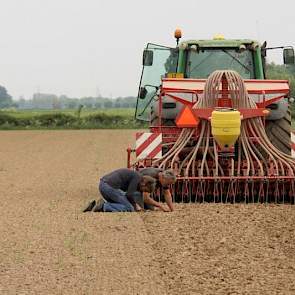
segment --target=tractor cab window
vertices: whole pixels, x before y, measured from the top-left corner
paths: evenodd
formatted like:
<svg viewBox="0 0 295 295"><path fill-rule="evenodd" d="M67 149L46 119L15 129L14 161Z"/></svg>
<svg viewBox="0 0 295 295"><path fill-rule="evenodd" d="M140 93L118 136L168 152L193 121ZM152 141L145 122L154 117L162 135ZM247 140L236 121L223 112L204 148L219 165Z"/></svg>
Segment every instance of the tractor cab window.
<svg viewBox="0 0 295 295"><path fill-rule="evenodd" d="M149 121L150 117L150 108L154 100L160 85L162 77L165 77L166 74L171 72L175 73L177 69L178 52L177 49L162 46L149 43L144 51L143 56L143 67L137 100L136 113L136 119L147 121Z"/></svg>
<svg viewBox="0 0 295 295"><path fill-rule="evenodd" d="M245 79L255 79L254 69L254 65L253 56L252 52L248 50L240 51L234 48L223 48L217 49L205 48L201 48L197 50L190 49L188 53L188 58L186 70L186 77L191 78L207 78L213 71L218 70L233 70L237 72Z"/></svg>

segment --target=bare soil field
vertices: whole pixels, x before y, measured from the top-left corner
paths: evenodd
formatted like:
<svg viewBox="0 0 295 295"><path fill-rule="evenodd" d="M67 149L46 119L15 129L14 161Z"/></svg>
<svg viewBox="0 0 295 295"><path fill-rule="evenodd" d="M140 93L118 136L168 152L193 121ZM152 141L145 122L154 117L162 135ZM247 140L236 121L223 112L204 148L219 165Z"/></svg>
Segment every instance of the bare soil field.
<svg viewBox="0 0 295 295"><path fill-rule="evenodd" d="M94 130L86 131L0 131L0 294L295 294L295 207L287 205L261 205L187 204L177 205L174 213L151 212L135 213L81 213L82 208L89 200L98 197L97 186L99 177L113 169L126 166L126 147L133 144L134 131L114 130Z"/></svg>

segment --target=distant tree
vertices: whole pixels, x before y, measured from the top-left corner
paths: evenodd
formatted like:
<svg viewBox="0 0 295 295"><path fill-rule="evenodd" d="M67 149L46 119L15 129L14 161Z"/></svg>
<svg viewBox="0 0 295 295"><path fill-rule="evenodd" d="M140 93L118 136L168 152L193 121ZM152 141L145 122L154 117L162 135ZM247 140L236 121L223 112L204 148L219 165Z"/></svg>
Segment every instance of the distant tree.
<svg viewBox="0 0 295 295"><path fill-rule="evenodd" d="M135 108L136 106L136 99L137 101L136 97L126 97L122 98L122 106L120 107L127 108Z"/></svg>
<svg viewBox="0 0 295 295"><path fill-rule="evenodd" d="M80 103L84 105L87 108L93 108L94 102L95 104L95 98L93 97L84 97L80 99Z"/></svg>
<svg viewBox="0 0 295 295"><path fill-rule="evenodd" d="M284 65L278 65L274 63L269 63L271 64L267 64L266 69L266 75L267 79L281 79L288 80L290 84L290 88L291 96L294 97L295 97L295 71L294 74L291 72L289 67Z"/></svg>
<svg viewBox="0 0 295 295"><path fill-rule="evenodd" d="M102 103L100 102L96 102L94 105L94 107L98 109L102 108Z"/></svg>
<svg viewBox="0 0 295 295"><path fill-rule="evenodd" d="M125 101L121 103L121 107L124 108L132 108L132 104L126 101Z"/></svg>
<svg viewBox="0 0 295 295"><path fill-rule="evenodd" d="M1 86L0 87L0 108L4 108L12 106L13 104L12 98L8 93L5 87Z"/></svg>
<svg viewBox="0 0 295 295"><path fill-rule="evenodd" d="M289 65L288 64L287 69L291 74L295 75L295 65Z"/></svg>
<svg viewBox="0 0 295 295"><path fill-rule="evenodd" d="M112 108L113 106L113 104L111 100L106 100L104 103L104 108Z"/></svg>
<svg viewBox="0 0 295 295"><path fill-rule="evenodd" d="M90 102L86 102L85 104L84 102L84 106L87 108L92 108L93 106L94 105Z"/></svg>
<svg viewBox="0 0 295 295"><path fill-rule="evenodd" d="M57 102L58 102L58 98L57 95L53 94L41 93L35 93L33 94L32 103L34 108L39 109L47 109L58 108L59 106Z"/></svg>
<svg viewBox="0 0 295 295"><path fill-rule="evenodd" d="M56 97L54 97L52 103L52 108L55 109L61 109L61 101Z"/></svg>
<svg viewBox="0 0 295 295"><path fill-rule="evenodd" d="M58 98L60 106L60 108L64 109L65 107L66 109L67 101L70 99L65 95L60 95Z"/></svg>
<svg viewBox="0 0 295 295"><path fill-rule="evenodd" d="M73 99L68 99L65 104L65 107L69 109L76 109L78 106L78 101L77 101Z"/></svg>
<svg viewBox="0 0 295 295"><path fill-rule="evenodd" d="M26 100L25 100L24 96L20 96L18 101L17 102L17 107L21 109L24 109L26 104Z"/></svg>
<svg viewBox="0 0 295 295"><path fill-rule="evenodd" d="M116 100L114 104L114 108L120 108L121 106L121 104L119 100Z"/></svg>

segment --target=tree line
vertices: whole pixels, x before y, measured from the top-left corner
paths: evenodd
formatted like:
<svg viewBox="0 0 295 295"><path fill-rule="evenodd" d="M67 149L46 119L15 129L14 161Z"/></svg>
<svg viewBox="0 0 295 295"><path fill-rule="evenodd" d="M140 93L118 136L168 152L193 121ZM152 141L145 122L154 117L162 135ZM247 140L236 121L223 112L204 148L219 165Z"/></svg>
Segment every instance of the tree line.
<svg viewBox="0 0 295 295"><path fill-rule="evenodd" d="M132 96L115 98L115 99L103 97L92 97L74 98L70 98L65 95L58 96L54 94L37 93L33 94L33 98L27 100L21 97L17 100L13 100L11 96L8 93L5 87L0 86L0 108L34 109L77 109L81 106L88 108L104 109L115 108L135 108L136 104L136 97Z"/></svg>
<svg viewBox="0 0 295 295"><path fill-rule="evenodd" d="M17 108L22 109L77 109L81 106L88 108L102 109L117 108L134 108L136 104L136 98L131 96L127 97L119 97L114 99L101 97L92 97L74 98L70 98L64 95L58 96L53 94L35 93L32 99L26 100L22 98L15 102Z"/></svg>

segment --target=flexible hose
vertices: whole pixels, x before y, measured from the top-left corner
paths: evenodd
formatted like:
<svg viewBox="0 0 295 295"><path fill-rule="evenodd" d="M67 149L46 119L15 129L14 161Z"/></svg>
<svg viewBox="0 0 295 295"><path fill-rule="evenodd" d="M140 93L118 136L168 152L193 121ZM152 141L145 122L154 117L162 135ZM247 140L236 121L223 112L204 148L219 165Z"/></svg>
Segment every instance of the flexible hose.
<svg viewBox="0 0 295 295"><path fill-rule="evenodd" d="M255 177L253 176L265 177L273 175L280 176L295 176L295 160L289 155L285 154L274 146L269 139L266 133L264 123L262 119L256 117L243 120L241 124L241 132L237 144L238 150L236 158L224 159L220 156L217 143L211 134L211 126L210 121L201 119L199 126L200 130L198 138L194 137L195 131L193 128L183 128L177 140L167 153L162 158L155 161L154 164L162 168L172 168L176 162L179 162L179 174L186 178L190 176L198 177L213 176L217 180L219 175L224 176L240 176ZM209 77L206 82L203 95L199 95L197 101L192 108L197 109L201 109L216 108L221 97L220 91L222 83L226 78L229 96L233 109L253 109L257 108L255 101L249 96L243 80L238 73L231 71L215 71ZM253 195L256 190L262 195L268 192L268 184L266 191L263 191L264 186L262 182L257 186L253 183L249 186L248 182L244 182L244 188L238 181L225 187L226 192L221 191L216 182L210 186L209 182L200 182L196 187L195 194L204 198L207 192L213 192L214 196L219 192L226 195L226 199L231 195L235 195L238 191L246 196ZM182 151L188 146L193 146L181 161ZM275 183L273 195L280 195L279 186L278 182ZM295 185L293 179L289 185L291 192L290 194L295 194ZM281 190L285 191L285 185L284 183ZM223 183L219 186L223 187Z"/></svg>

